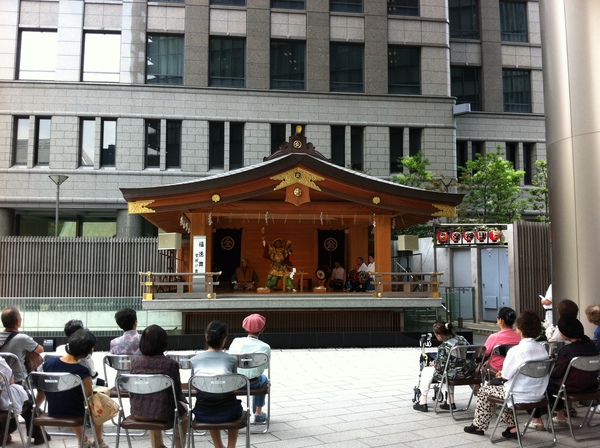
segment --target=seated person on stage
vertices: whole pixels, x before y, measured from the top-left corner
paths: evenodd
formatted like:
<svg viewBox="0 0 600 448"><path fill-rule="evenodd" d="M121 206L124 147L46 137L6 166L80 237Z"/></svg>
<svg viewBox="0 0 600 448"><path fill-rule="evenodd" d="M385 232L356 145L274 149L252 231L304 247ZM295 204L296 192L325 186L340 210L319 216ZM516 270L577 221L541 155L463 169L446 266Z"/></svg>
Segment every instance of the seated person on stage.
<svg viewBox="0 0 600 448"><path fill-rule="evenodd" d="M334 261L334 265L329 282L329 285L333 291L342 291L344 288L344 284L346 277L345 269L341 265L340 261Z"/></svg>
<svg viewBox="0 0 600 448"><path fill-rule="evenodd" d="M139 346L140 342L140 335L137 331L137 315L136 311L130 308L125 308L115 313L115 320L119 327L124 331L123 335L110 341L110 354L123 355L136 355L140 354Z"/></svg>
<svg viewBox="0 0 600 448"><path fill-rule="evenodd" d="M356 268L350 272L349 277L349 291L365 291L365 284L367 279L362 275L360 273L368 271L368 267L364 262L364 257L357 257L357 263Z"/></svg>
<svg viewBox="0 0 600 448"><path fill-rule="evenodd" d="M105 382L103 379L98 377L98 373L95 369L95 365L91 355L87 357L80 360L79 362L83 365L87 366L90 370L92 377L92 382L96 385L101 386L105 386ZM73 319L68 321L65 325L64 330L65 336L68 338L78 330L86 328L81 320ZM67 354L66 349L66 344L63 344L56 347L56 355L63 356Z"/></svg>
<svg viewBox="0 0 600 448"><path fill-rule="evenodd" d="M486 357L490 356L495 346L507 344L516 345L520 342L521 338L519 334L512 328L517 317L516 312L512 309L508 307L504 307L499 310L497 318L497 324L500 329L500 331L493 334L488 337L485 343L486 349ZM486 362L492 378L496 376L497 372L502 370L503 363L505 358L500 356L495 356Z"/></svg>
<svg viewBox="0 0 600 448"><path fill-rule="evenodd" d="M585 335L582 323L574 316L567 315L559 318L557 326L564 340L569 342L558 351L556 362L552 370L547 390L552 405L553 405L562 381L571 360L579 356L593 356L598 355L598 351L592 341ZM597 371L585 371L572 368L566 381L566 389L568 393L588 393L598 390L598 382ZM555 425L568 426L563 399L556 406L557 412L553 419ZM546 408L539 408L534 411L531 427L536 430L546 430L541 417L545 412Z"/></svg>
<svg viewBox="0 0 600 448"><path fill-rule="evenodd" d="M258 277L256 273L253 268L248 266L248 259L243 258L241 263L241 267L237 268L232 276L231 281L234 290L239 291L243 291L254 290L258 281Z"/></svg>
<svg viewBox="0 0 600 448"><path fill-rule="evenodd" d="M266 320L261 314L253 314L246 317L243 322L242 327L248 332L248 336L235 338L231 343L229 349L230 354L266 353L270 359L271 353L270 346L266 343L259 340L260 334L264 331ZM265 367L263 366L259 368L247 369L238 368L237 373L243 374L251 380L251 389L258 389L268 383L268 378L263 374ZM266 422L267 414L262 412L265 402L265 395L255 395L253 401L254 423L262 423Z"/></svg>
<svg viewBox="0 0 600 448"><path fill-rule="evenodd" d="M375 269L374 254L370 254L369 253L368 258L369 263L367 267L367 271L369 274L368 280L366 286L365 284L365 289L369 291L373 291L375 289L374 284L374 277Z"/></svg>

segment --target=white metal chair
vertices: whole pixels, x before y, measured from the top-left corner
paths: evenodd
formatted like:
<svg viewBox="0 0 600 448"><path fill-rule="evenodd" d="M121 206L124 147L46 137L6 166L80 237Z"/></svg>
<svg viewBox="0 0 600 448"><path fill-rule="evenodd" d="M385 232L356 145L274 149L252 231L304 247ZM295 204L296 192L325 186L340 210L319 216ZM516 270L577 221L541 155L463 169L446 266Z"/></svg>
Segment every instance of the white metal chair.
<svg viewBox="0 0 600 448"><path fill-rule="evenodd" d="M552 359L556 358L556 356L559 350L564 346L566 342L562 341L553 341L555 342L547 341L542 341L541 343L546 349L550 358Z"/></svg>
<svg viewBox="0 0 600 448"><path fill-rule="evenodd" d="M30 446L34 426L47 427L47 426L60 427L82 427L83 435L80 444L81 448L84 446L86 427L85 423L89 422L94 439L96 448L99 448L92 419L90 414L88 400L83 382L80 377L72 373L40 372L30 372L27 380L30 391L33 395L34 413L28 436L28 446ZM71 417L66 416L52 417L36 405L37 392L44 391L47 396L52 393L64 392L75 388L80 388L84 401L84 415ZM46 448L49 448L48 440L44 430L42 432L46 446Z"/></svg>
<svg viewBox="0 0 600 448"><path fill-rule="evenodd" d="M594 403L600 400L600 391L597 387L594 391L587 393L570 393L566 385L567 380L572 369L576 369L588 372L595 372L597 377L600 372L600 355L594 356L579 356L572 359L569 364L561 381L560 388L555 396L556 398L552 411L554 413L559 402L563 400L571 435L575 441L586 440L581 438L576 437L574 431L572 417L570 409L573 403L584 401L588 401ZM579 428L583 428L587 424L589 425L594 414L594 406L589 405L583 421ZM592 436L597 439L597 433Z"/></svg>
<svg viewBox="0 0 600 448"><path fill-rule="evenodd" d="M110 368L116 371L115 379L119 374L128 373L130 372L132 360L139 355L123 355L107 354L103 359L104 376L107 386L111 387L108 378L108 373L107 368ZM117 395L117 391L114 385L110 390L110 396L116 399Z"/></svg>
<svg viewBox="0 0 600 448"><path fill-rule="evenodd" d="M120 408L118 418L116 447L119 447L121 427L125 430L129 448L132 448L129 430L157 430L164 431L170 429L179 432L180 439L183 443L184 437L178 407L178 398L175 391L174 381L170 376L163 374L119 374L116 379L115 385ZM136 420L132 415L126 416L124 410L122 401L126 394L128 399L133 394L152 394L167 390L172 394L174 406L173 421L148 421ZM171 446L175 447L175 437L172 437L172 442Z"/></svg>
<svg viewBox="0 0 600 448"><path fill-rule="evenodd" d="M201 391L206 393L221 394L230 393L234 394L242 389L245 390L246 400L246 404L250 403L250 382L246 376L239 374L227 374L223 375L208 376L195 375L190 378L188 390L189 406L189 429L187 445L195 448L194 431L226 430L248 428L250 424L250 409L246 408L239 419L230 422L220 423L207 423L194 420L193 407L193 399L194 391ZM250 448L250 431L246 430L246 448Z"/></svg>
<svg viewBox="0 0 600 448"><path fill-rule="evenodd" d="M502 405L490 437L490 442L495 443L501 440L506 440L505 438L493 439L502 417L503 412L507 406L512 410L516 428L516 432L519 445L522 448L522 437L526 432L533 417L533 411L529 416L523 432L521 433L517 416L517 412L522 410L529 411L539 408L546 407L548 414L548 425L550 426L553 438L553 445L556 445L556 438L549 401L547 389L544 394L538 401L526 403L515 402L513 389L515 384L519 384L519 376L526 376L532 378L540 378L549 377L555 361L550 359L539 361L528 361L521 364L508 391L505 393L505 400L489 396L488 401L498 405Z"/></svg>
<svg viewBox="0 0 600 448"><path fill-rule="evenodd" d="M10 385L10 379L0 371L0 392L8 402L8 406L6 410L0 410L0 420L4 425L5 430L2 436L2 447L6 446L9 433L9 426L12 419L17 428L21 441L22 445L26 447L25 439L19 423L19 414L15 409L14 400Z"/></svg>
<svg viewBox="0 0 600 448"><path fill-rule="evenodd" d="M448 392L457 386L471 386L471 393L466 407L459 409L454 409L450 403L450 413L455 420L463 420L471 417L459 418L454 413L469 410L473 397L475 388L481 385L482 381L481 369L485 358L486 348L484 345L456 345L449 351L448 361L445 366L440 383ZM461 379L455 379L449 378L453 375L452 368L452 364L460 366L470 365L473 370L473 374L470 377ZM435 399L435 413L442 412L438 409L440 401ZM457 360L455 363L449 362L453 359Z"/></svg>
<svg viewBox="0 0 600 448"><path fill-rule="evenodd" d="M264 395L266 399L266 409L267 417L265 422L264 429L253 432L267 433L269 429L271 414L271 409L270 405L271 399L271 374L270 357L264 353L251 353L249 354L243 354L235 355L237 358L238 373L244 373L244 369L252 369L264 367L264 373L268 379L267 383L260 387L252 388L252 384L251 382L250 393L251 397L262 395ZM245 390L237 390L235 395L245 395ZM260 427L257 425L251 425L252 428ZM250 408L250 403L247 404Z"/></svg>

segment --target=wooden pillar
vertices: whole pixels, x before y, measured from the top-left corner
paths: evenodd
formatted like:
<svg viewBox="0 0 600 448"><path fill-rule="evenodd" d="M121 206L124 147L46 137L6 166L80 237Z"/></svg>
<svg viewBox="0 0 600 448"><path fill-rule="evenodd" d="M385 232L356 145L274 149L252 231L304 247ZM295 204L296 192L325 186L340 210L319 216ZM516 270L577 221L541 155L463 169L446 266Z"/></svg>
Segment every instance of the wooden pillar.
<svg viewBox="0 0 600 448"><path fill-rule="evenodd" d="M391 233L391 220L389 216L382 215L375 217L375 222L374 247L375 267L377 272L392 272ZM391 285L384 285L383 292L391 291ZM390 279L384 276L383 281L389 281Z"/></svg>
<svg viewBox="0 0 600 448"><path fill-rule="evenodd" d="M368 227L365 225L351 225L348 229L348 242L349 248L348 252L349 256L348 265L346 269L348 273L356 267L356 261L358 257L363 257L366 263L368 263Z"/></svg>

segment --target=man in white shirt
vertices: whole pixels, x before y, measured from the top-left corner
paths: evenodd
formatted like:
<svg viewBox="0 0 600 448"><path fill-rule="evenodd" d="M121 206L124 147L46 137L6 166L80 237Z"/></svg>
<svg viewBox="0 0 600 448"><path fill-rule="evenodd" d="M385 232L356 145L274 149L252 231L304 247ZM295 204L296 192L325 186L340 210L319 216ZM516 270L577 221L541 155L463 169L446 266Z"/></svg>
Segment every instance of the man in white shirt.
<svg viewBox="0 0 600 448"><path fill-rule="evenodd" d="M334 267L332 271L330 282L330 286L332 290L338 291L342 291L343 289L346 277L345 269L341 265L340 261L334 261Z"/></svg>
<svg viewBox="0 0 600 448"><path fill-rule="evenodd" d="M246 317L243 322L242 326L248 333L247 337L234 338L230 346L228 352L234 355L238 354L261 353L265 353L270 359L271 353L270 345L258 339L260 335L264 330L266 322L265 317L259 314L253 314ZM250 388L255 389L261 388L268 382L268 378L263 374L265 366L249 369L238 368L237 373L242 374L251 380ZM262 411L265 401L265 395L255 395L253 401L254 423L265 423L268 415Z"/></svg>

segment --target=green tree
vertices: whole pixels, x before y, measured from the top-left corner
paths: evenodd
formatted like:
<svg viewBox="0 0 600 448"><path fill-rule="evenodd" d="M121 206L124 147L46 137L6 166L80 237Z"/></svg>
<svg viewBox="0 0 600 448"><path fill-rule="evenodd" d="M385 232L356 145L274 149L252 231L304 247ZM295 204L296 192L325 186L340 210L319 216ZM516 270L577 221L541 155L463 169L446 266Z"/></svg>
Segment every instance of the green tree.
<svg viewBox="0 0 600 448"><path fill-rule="evenodd" d="M549 207L548 174L547 163L545 160L537 160L535 163L536 169L536 173L532 181L533 188L529 189L529 202L533 210L540 211L537 217L537 221L550 222Z"/></svg>
<svg viewBox="0 0 600 448"><path fill-rule="evenodd" d="M406 156L398 158L398 163L404 168L406 169L407 173L401 173L391 179L394 181L401 184L413 187L424 188L426 183L431 182L435 174L427 169L430 163L428 158L424 158L421 150L413 156Z"/></svg>
<svg viewBox="0 0 600 448"><path fill-rule="evenodd" d="M466 193L463 203L465 207L463 217L474 219L483 222L509 223L520 218L528 203L522 196L520 186L525 173L521 170L515 170L511 162L504 159L504 154L498 145L496 152L486 153L485 155L477 154L476 159L467 162L461 176L461 181Z"/></svg>

